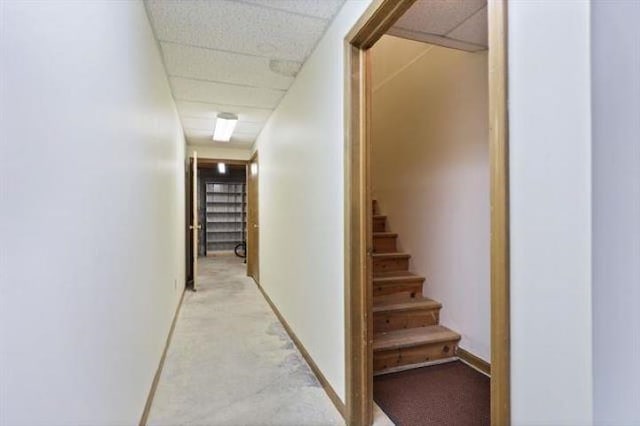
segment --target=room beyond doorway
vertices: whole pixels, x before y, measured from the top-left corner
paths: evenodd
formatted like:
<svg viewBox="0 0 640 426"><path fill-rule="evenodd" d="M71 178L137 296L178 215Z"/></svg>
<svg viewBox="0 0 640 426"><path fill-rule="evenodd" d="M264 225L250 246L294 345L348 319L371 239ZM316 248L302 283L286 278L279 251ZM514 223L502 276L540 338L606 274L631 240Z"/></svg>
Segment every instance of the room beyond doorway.
<svg viewBox="0 0 640 426"><path fill-rule="evenodd" d="M370 167L371 157L371 48L398 20L413 4L413 0L384 0L371 5L346 38L346 107L347 130L345 151L347 155L345 189L347 196L345 219L347 223L345 245L348 249L345 266L347 273L346 303L347 387L347 408L350 424L367 425L371 422L374 359L373 354L373 322L370 315L373 298L372 279L374 246L371 231L375 225L373 221ZM506 78L506 6L504 0L487 3L488 27L489 130L490 224L491 351L491 423L495 425L509 424L510 413L509 396L509 348L508 215ZM408 257L396 257L391 261L404 265Z"/></svg>

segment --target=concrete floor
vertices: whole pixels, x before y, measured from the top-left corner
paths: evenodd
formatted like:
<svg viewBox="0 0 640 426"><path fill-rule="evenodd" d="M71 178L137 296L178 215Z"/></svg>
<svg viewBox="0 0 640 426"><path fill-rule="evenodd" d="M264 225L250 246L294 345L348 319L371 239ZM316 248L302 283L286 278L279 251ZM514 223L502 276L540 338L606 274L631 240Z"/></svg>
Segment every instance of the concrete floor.
<svg viewBox="0 0 640 426"><path fill-rule="evenodd" d="M148 424L156 426L217 425L276 425L280 426L343 425L343 420L301 355L288 336L253 281L246 277L245 266L235 255L199 259L199 289L195 293L187 291L151 409Z"/></svg>

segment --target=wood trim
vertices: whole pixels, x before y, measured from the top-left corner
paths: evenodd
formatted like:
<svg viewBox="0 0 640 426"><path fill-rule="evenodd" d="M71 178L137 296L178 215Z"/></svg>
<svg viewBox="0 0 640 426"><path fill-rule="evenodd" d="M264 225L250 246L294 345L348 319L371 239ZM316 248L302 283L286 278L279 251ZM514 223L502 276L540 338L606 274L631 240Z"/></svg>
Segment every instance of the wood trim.
<svg viewBox="0 0 640 426"><path fill-rule="evenodd" d="M486 361L466 350L462 348L458 347L456 352L456 356L460 359L474 367L489 376L491 376L491 365Z"/></svg>
<svg viewBox="0 0 640 426"><path fill-rule="evenodd" d="M377 0L370 5L345 38L345 273L345 330L346 418L347 424L354 426L367 426L371 424L373 411L373 327L371 311L372 305L371 279L372 267L372 236L370 231L372 224L370 174L369 131L372 85L369 73L370 58L367 49L373 45L416 0Z"/></svg>
<svg viewBox="0 0 640 426"><path fill-rule="evenodd" d="M247 219L246 224L247 228L246 237L246 255L247 275L253 278L259 284L259 263L260 255L259 250L260 244L259 225L260 227L259 212L259 187L260 171L258 151L254 151L246 167L247 203ZM255 176L251 175L251 164L255 162L258 166L258 174ZM253 226L257 224L257 228Z"/></svg>
<svg viewBox="0 0 640 426"><path fill-rule="evenodd" d="M256 285L278 319L293 342L308 364L332 402L343 418L345 418L345 406L342 401L326 378L302 343L298 338L294 332L273 302L258 282L254 280Z"/></svg>
<svg viewBox="0 0 640 426"><path fill-rule="evenodd" d="M511 423L510 402L510 311L509 204L509 186L507 84L507 0L488 1L489 51L489 108L490 132L489 139L490 151L491 258L491 365L492 369L491 388L491 424L495 426L507 426Z"/></svg>
<svg viewBox="0 0 640 426"><path fill-rule="evenodd" d="M368 50L412 4L414 0L375 0L354 26L345 39L345 317L346 373L346 412L348 425L369 426L372 420L372 320L370 315L372 303L369 281L372 247L370 235L371 219L371 193L369 171L369 128L371 88L368 72ZM507 61L507 21L506 0L489 1L489 66L491 209L491 325L492 333L491 424L495 426L510 425L510 366L509 243Z"/></svg>
<svg viewBox="0 0 640 426"><path fill-rule="evenodd" d="M159 363L158 367L154 376L146 402L139 422L139 426L146 426L153 401L161 375L166 357L177 321L183 302L186 288L184 288L172 321L162 354Z"/></svg>
<svg viewBox="0 0 640 426"><path fill-rule="evenodd" d="M417 0L375 0L367 9L351 30L346 37L347 42L358 49L366 50L372 47L378 39L388 31L393 25L413 4Z"/></svg>

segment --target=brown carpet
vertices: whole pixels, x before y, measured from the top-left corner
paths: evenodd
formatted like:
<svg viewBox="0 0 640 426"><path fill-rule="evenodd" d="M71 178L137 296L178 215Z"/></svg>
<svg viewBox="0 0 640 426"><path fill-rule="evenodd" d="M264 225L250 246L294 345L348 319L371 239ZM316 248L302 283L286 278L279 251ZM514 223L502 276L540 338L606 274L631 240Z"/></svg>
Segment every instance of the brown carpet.
<svg viewBox="0 0 640 426"><path fill-rule="evenodd" d="M434 425L443 426L447 425L464 426L482 426L490 424L490 379L460 361L449 363L378 376L374 377L374 400L397 426L429 426Z"/></svg>

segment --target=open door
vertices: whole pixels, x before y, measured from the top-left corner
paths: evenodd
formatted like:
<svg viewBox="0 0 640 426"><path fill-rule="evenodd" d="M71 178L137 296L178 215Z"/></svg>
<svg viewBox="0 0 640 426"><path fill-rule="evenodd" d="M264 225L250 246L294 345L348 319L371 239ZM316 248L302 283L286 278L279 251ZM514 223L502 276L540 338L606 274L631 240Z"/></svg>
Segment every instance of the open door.
<svg viewBox="0 0 640 426"><path fill-rule="evenodd" d="M247 211L247 275L253 278L259 284L259 220L258 187L259 172L258 161L258 156L256 152L251 160L248 168L247 185L247 197L248 195Z"/></svg>
<svg viewBox="0 0 640 426"><path fill-rule="evenodd" d="M192 202L191 211L192 215L190 228L192 235L192 245L191 249L192 253L191 260L192 260L193 282L192 290L197 291L198 275L198 271L197 267L198 261L198 251L199 243L198 239L201 226L199 223L198 196L198 167L197 154L194 150L193 156L193 160L191 164L192 191L191 204Z"/></svg>

